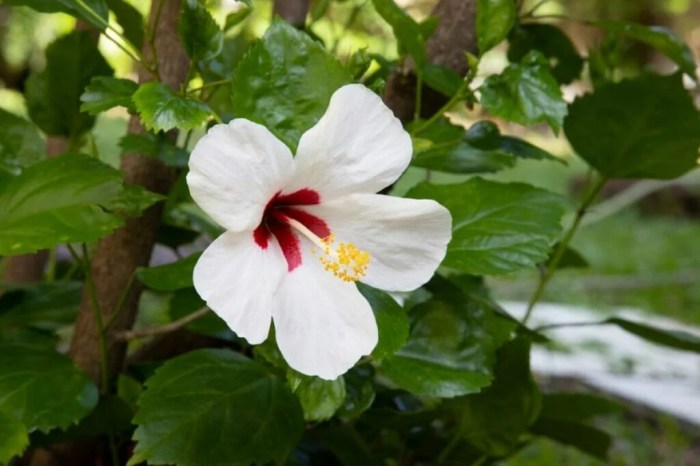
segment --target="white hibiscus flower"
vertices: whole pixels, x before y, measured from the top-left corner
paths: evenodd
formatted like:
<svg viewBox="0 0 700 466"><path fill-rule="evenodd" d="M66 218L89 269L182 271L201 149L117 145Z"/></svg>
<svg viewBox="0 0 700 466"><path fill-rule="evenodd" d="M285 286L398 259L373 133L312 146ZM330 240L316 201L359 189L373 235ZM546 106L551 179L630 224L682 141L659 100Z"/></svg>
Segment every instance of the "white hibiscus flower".
<svg viewBox="0 0 700 466"><path fill-rule="evenodd" d="M364 355L370 354L378 341L378 330L371 307L355 286L355 280L386 291L411 291L428 281L444 257L451 234L451 216L445 208L432 200L416 200L373 194L395 182L409 164L412 153L411 139L381 99L361 85L346 85L335 92L323 117L301 137L296 156L264 126L240 118L214 127L196 145L190 159L187 180L192 196L199 206L227 230L204 251L194 270L194 285L200 295L234 332L254 345L265 341L273 320L278 346L289 366L302 373L332 380L347 371Z"/></svg>

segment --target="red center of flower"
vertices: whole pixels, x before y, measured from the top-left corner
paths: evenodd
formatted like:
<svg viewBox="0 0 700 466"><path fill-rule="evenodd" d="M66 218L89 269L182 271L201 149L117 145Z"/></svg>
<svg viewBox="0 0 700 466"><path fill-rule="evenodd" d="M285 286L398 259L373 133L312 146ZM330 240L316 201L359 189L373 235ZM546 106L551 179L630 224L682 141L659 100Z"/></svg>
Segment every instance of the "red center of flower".
<svg viewBox="0 0 700 466"><path fill-rule="evenodd" d="M301 244L297 234L288 223L288 218L300 223L320 238L327 238L331 233L327 225L322 219L297 208L297 206L314 205L321 203L318 192L306 188L282 196L279 192L272 197L266 206L261 224L253 231L254 239L257 245L263 249L267 249L271 235L277 239L288 265L288 271L292 271L302 263Z"/></svg>

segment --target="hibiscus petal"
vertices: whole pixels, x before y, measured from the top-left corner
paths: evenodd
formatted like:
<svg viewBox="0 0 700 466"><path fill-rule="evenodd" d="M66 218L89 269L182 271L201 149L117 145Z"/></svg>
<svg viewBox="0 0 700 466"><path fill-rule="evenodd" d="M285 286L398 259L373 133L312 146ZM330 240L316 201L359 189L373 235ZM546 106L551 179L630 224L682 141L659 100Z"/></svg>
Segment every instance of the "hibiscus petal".
<svg viewBox="0 0 700 466"><path fill-rule="evenodd" d="M316 125L302 135L295 159L295 176L284 192L292 192L309 186L319 192L323 201L353 192L375 193L395 182L409 164L412 153L411 140L399 121L377 96L362 85L346 85L337 90L331 98L328 109Z"/></svg>
<svg viewBox="0 0 700 466"><path fill-rule="evenodd" d="M451 238L451 216L448 210L435 201L410 199L374 194L355 194L315 206L304 206L304 210L324 220L336 237L336 242L351 242L361 250L369 252L370 261L366 276L360 280L370 286L389 291L409 291L417 288L429 280L445 256L447 244Z"/></svg>
<svg viewBox="0 0 700 466"><path fill-rule="evenodd" d="M214 126L197 144L192 152L189 162L190 171L187 180L191 194L196 203L218 223L228 230L235 231L251 230L260 223L266 204L286 183L292 172L293 160L290 150L264 127L244 119L234 119L227 125L223 124Z"/></svg>
<svg viewBox="0 0 700 466"><path fill-rule="evenodd" d="M364 355L370 354L378 340L377 325L370 305L357 289L353 282L345 282L324 270L316 257L308 252L311 247L307 242L304 252L303 265L286 275L278 290L273 314L277 343L284 358L292 368L304 374L317 376L330 381L348 371Z"/></svg>
<svg viewBox="0 0 700 466"><path fill-rule="evenodd" d="M285 260L275 240L271 241L265 250L255 243L251 232L226 232L220 236L203 252L194 269L193 279L196 290L214 312L239 336L244 338L251 344L262 343L267 337L270 325L273 305L273 297L287 268Z"/></svg>

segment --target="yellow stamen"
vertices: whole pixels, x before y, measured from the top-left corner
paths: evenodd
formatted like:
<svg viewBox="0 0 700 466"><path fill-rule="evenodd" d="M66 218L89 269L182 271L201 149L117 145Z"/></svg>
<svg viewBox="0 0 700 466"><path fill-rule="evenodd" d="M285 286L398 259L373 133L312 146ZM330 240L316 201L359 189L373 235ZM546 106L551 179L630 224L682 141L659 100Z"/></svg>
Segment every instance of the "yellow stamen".
<svg viewBox="0 0 700 466"><path fill-rule="evenodd" d="M299 222L290 218L286 218L286 223L313 242L319 248L322 255L318 257L325 270L330 272L342 280L347 282L358 281L366 274L370 261L370 254L357 248L354 244L341 242L335 247L335 236L332 234L325 238L320 238ZM315 254L317 249L313 248L311 252Z"/></svg>

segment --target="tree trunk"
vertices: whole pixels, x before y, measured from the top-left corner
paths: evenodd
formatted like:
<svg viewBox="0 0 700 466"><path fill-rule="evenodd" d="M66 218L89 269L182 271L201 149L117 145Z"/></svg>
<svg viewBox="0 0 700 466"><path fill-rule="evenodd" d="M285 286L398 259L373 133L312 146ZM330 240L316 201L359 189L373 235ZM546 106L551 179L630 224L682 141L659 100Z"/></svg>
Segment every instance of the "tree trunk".
<svg viewBox="0 0 700 466"><path fill-rule="evenodd" d="M476 0L440 0L431 14L438 18L438 25L434 34L427 42L427 54L429 62L449 68L462 76L469 70L465 52L477 53L477 47L475 23L476 19ZM412 66L408 63L403 67L398 69L388 78L384 99L386 103L400 120L407 122L413 119L415 109L416 79ZM428 87L424 87L422 97L422 116L429 117L434 113L449 99Z"/></svg>
<svg viewBox="0 0 700 466"><path fill-rule="evenodd" d="M163 205L160 203L146 210L141 217L128 219L125 226L99 242L91 263L91 268L97 303L102 315L103 322L108 322L114 315L121 296L131 280L137 267L147 265L155 242L160 223ZM180 11L181 0L153 0L149 17L149 31L155 29L155 48L161 81L176 90L187 77L189 60L181 46L177 33L177 22ZM101 379L99 331L95 318L90 290L85 288L70 350L72 358L92 379L99 383ZM173 182L173 172L161 162L151 157L129 154L122 158L121 167L126 182L143 186L156 193L167 194ZM141 289L136 283L130 290L119 314L106 332L109 376L118 373L123 364L126 349L126 345L115 336L122 331L131 328L136 317ZM145 132L137 116L132 116L129 125L129 134L140 134ZM138 77L141 83L152 80L151 73L142 69ZM147 40L142 54L149 60L153 57L153 51Z"/></svg>
<svg viewBox="0 0 700 466"><path fill-rule="evenodd" d="M309 0L275 0L273 10L273 14L279 16L289 23L298 28L303 28L305 24L307 15L309 8Z"/></svg>

